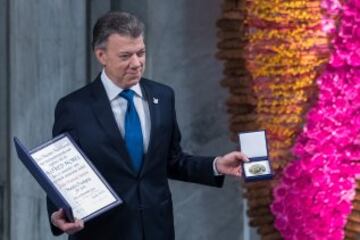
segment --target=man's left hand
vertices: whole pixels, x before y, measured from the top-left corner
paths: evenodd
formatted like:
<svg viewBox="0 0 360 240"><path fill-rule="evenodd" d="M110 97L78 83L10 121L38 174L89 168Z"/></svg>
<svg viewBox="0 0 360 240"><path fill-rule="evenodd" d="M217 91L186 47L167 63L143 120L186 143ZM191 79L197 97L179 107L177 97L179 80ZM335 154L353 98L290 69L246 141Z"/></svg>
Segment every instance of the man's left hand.
<svg viewBox="0 0 360 240"><path fill-rule="evenodd" d="M238 177L242 175L242 169L241 164L242 166L243 162L248 162L249 160L247 156L241 152L239 151L235 151L227 154L216 159L215 164L216 170L221 174L227 175L236 176Z"/></svg>

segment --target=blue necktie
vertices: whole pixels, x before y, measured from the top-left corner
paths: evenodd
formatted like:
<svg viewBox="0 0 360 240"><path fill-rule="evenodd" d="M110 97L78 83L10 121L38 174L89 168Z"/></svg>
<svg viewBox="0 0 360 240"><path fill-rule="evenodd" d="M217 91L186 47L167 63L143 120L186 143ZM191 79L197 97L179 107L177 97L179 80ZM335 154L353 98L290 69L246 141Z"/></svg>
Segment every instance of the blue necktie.
<svg viewBox="0 0 360 240"><path fill-rule="evenodd" d="M135 171L137 172L140 170L143 160L144 149L143 148L143 138L140 120L138 115L134 104L133 99L135 92L130 89L125 89L119 95L127 100L127 110L125 116L125 141L128 152L130 155Z"/></svg>

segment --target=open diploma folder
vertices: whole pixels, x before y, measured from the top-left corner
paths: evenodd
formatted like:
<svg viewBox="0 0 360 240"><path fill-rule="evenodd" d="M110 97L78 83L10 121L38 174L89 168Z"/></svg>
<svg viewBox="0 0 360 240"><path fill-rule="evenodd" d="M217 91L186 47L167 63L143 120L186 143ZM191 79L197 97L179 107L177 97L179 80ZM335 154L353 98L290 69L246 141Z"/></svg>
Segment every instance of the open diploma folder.
<svg viewBox="0 0 360 240"><path fill-rule="evenodd" d="M63 208L69 221L74 221L74 219L80 219L87 221L116 206L123 202L116 194L83 153L68 134L62 134L55 138L30 151L29 152L15 136L14 141L17 153L19 158L41 186L46 192L51 201L59 208Z"/></svg>
<svg viewBox="0 0 360 240"><path fill-rule="evenodd" d="M265 130L260 130L262 131L246 132L239 133L240 150L249 158L250 162L244 162L243 166L243 170L245 181L254 181L258 180L271 179L273 176L272 170L269 159L268 155L268 151L266 138L266 134Z"/></svg>

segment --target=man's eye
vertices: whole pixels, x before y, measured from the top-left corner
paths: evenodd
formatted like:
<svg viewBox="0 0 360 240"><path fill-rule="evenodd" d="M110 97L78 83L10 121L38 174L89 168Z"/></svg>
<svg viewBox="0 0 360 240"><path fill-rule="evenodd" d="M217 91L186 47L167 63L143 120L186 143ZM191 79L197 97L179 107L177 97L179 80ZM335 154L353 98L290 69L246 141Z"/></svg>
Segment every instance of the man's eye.
<svg viewBox="0 0 360 240"><path fill-rule="evenodd" d="M139 57L141 57L145 55L145 51L140 51L142 52L138 52L137 55Z"/></svg>
<svg viewBox="0 0 360 240"><path fill-rule="evenodd" d="M129 59L130 57L130 55L120 55L120 58L123 60Z"/></svg>

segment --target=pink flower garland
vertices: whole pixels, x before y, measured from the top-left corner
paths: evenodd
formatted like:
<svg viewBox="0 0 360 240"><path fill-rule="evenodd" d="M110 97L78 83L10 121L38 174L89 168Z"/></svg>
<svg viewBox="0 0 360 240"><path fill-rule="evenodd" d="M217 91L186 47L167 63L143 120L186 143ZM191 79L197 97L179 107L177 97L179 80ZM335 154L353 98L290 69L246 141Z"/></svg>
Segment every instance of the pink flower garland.
<svg viewBox="0 0 360 240"><path fill-rule="evenodd" d="M344 238L344 226L352 208L352 201L355 195L355 179L360 176L360 64L360 0L348 0L343 7L341 23L333 43L334 50L326 70L317 81L319 92L318 101L308 114L306 125L298 138L293 150L297 159L289 164L284 170L278 185L273 190L274 199L271 209L275 217L275 226L285 239L304 240L308 239L325 240L336 240ZM333 1L328 0L323 3L328 8L336 6ZM331 23L326 25L324 30L331 31Z"/></svg>

